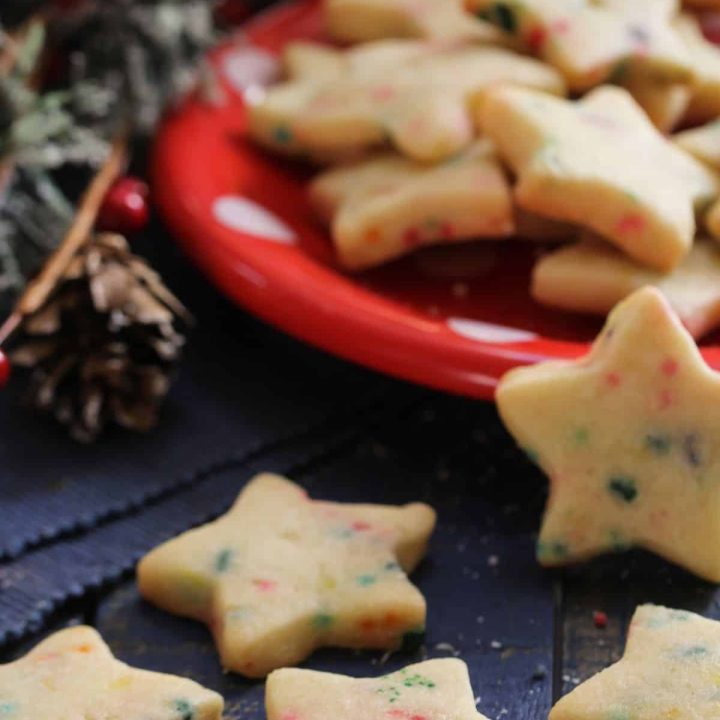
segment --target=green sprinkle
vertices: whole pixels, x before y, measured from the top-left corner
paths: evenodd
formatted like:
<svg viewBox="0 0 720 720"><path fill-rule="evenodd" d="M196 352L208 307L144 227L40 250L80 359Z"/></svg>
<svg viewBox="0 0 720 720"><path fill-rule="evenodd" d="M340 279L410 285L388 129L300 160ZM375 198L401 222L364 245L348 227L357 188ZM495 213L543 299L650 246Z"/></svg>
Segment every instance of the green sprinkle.
<svg viewBox="0 0 720 720"><path fill-rule="evenodd" d="M278 144L285 145L291 143L292 139L292 133L287 127L283 126L279 126L274 129L273 134L273 138Z"/></svg>
<svg viewBox="0 0 720 720"><path fill-rule="evenodd" d="M485 10L481 10L478 14L481 18L490 22L498 26L504 31L508 33L515 33L518 28L518 23L513 9L508 2L497 2Z"/></svg>
<svg viewBox="0 0 720 720"><path fill-rule="evenodd" d="M12 702L0 702L0 716L6 716L11 714L18 710L19 706L18 703Z"/></svg>
<svg viewBox="0 0 720 720"><path fill-rule="evenodd" d="M362 587L366 587L374 585L377 581L377 577L373 575L369 574L361 575L356 578L357 584Z"/></svg>
<svg viewBox="0 0 720 720"><path fill-rule="evenodd" d="M325 613L319 613L314 615L312 619L312 623L313 627L317 630L327 630L332 626L334 622L334 618L332 615Z"/></svg>
<svg viewBox="0 0 720 720"><path fill-rule="evenodd" d="M609 492L624 502L630 504L637 498L638 492L635 481L631 478L623 476L611 477L608 483L607 488Z"/></svg>
<svg viewBox="0 0 720 720"><path fill-rule="evenodd" d="M179 713L179 720L194 720L195 716L195 712L194 708L190 702L184 699L179 699L174 701L174 708L177 713Z"/></svg>
<svg viewBox="0 0 720 720"><path fill-rule="evenodd" d="M222 574L228 571L232 563L233 551L229 549L224 549L216 555L214 562L215 573Z"/></svg>
<svg viewBox="0 0 720 720"><path fill-rule="evenodd" d="M434 681L427 677L416 673L412 675L405 677L402 682L404 686L409 688L414 687L423 687L429 689L433 689L437 686Z"/></svg>
<svg viewBox="0 0 720 720"><path fill-rule="evenodd" d="M535 450L531 448L522 448L522 450L528 459L535 464L539 464L539 453Z"/></svg>
<svg viewBox="0 0 720 720"><path fill-rule="evenodd" d="M608 720L633 720L633 718L629 712L623 709L612 709L608 715Z"/></svg>
<svg viewBox="0 0 720 720"><path fill-rule="evenodd" d="M384 570L390 572L396 572L401 570L401 566L395 561L388 561L384 566Z"/></svg>
<svg viewBox="0 0 720 720"><path fill-rule="evenodd" d="M647 435L645 439L645 447L654 454L660 456L665 456L670 452L672 443L671 439L667 436L663 435Z"/></svg>
<svg viewBox="0 0 720 720"><path fill-rule="evenodd" d="M632 543L628 541L620 531L616 530L611 530L609 534L610 544L610 548L615 552L624 552L628 550L632 547Z"/></svg>
<svg viewBox="0 0 720 720"><path fill-rule="evenodd" d="M576 429L574 433L574 440L577 445L583 446L588 444L590 438L590 434L588 429L584 427Z"/></svg>
<svg viewBox="0 0 720 720"><path fill-rule="evenodd" d="M681 653L682 657L699 657L704 656L708 654L708 649L703 646L688 646L690 647L683 648Z"/></svg>
<svg viewBox="0 0 720 720"><path fill-rule="evenodd" d="M570 553L569 547L567 543L556 541L548 543L538 541L536 548L536 554L538 559L561 560L568 558Z"/></svg>
<svg viewBox="0 0 720 720"><path fill-rule="evenodd" d="M419 650L422 645L425 638L425 627L417 628L406 632L402 635L401 644L401 651L406 652L415 652Z"/></svg>

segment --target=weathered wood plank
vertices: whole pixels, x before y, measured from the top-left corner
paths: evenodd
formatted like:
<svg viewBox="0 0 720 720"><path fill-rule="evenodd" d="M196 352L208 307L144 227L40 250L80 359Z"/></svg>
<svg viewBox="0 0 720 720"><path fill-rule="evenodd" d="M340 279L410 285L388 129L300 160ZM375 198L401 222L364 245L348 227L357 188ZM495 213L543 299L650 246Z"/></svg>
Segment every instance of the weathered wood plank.
<svg viewBox="0 0 720 720"><path fill-rule="evenodd" d="M717 588L701 581L645 552L635 551L630 553L604 557L566 572L563 577L563 692L568 692L575 686L619 659L623 652L628 624L638 604L651 603L692 611L709 617L720 618L719 595ZM596 627L593 618L594 611L605 612L608 621L606 628Z"/></svg>

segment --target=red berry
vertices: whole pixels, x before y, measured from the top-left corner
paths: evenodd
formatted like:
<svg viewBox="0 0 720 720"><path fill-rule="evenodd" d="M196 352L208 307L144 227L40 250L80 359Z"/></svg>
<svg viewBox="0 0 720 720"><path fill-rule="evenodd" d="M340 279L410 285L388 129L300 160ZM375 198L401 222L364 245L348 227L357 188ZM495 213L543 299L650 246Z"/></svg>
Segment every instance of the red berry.
<svg viewBox="0 0 720 720"><path fill-rule="evenodd" d="M231 26L240 24L245 21L252 12L246 3L239 0L220 0L214 8L215 19L220 23Z"/></svg>
<svg viewBox="0 0 720 720"><path fill-rule="evenodd" d="M605 612L597 610L593 612L593 620L595 627L599 629L603 629L607 627L608 621L608 617Z"/></svg>
<svg viewBox="0 0 720 720"><path fill-rule="evenodd" d="M10 362L8 358L5 353L0 350L0 387L4 387L7 383L11 373L11 367Z"/></svg>
<svg viewBox="0 0 720 720"><path fill-rule="evenodd" d="M144 181L131 176L126 176L118 180L107 193L98 214L97 225L100 230L129 234L143 229L149 220L148 187Z"/></svg>
<svg viewBox="0 0 720 720"><path fill-rule="evenodd" d="M707 40L712 43L720 45L720 12L716 11L708 11L700 14L699 17L702 30Z"/></svg>

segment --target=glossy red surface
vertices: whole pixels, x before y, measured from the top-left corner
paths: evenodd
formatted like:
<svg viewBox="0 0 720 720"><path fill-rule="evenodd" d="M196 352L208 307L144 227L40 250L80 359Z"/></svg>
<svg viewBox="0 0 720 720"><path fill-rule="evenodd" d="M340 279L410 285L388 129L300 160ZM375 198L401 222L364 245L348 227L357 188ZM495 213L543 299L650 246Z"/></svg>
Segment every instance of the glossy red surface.
<svg viewBox="0 0 720 720"><path fill-rule="evenodd" d="M189 254L224 293L256 315L299 338L338 355L395 376L459 394L490 399L500 376L511 367L550 358L573 358L583 354L600 325L598 320L546 310L534 304L528 295L529 275L535 255L542 250L536 245L511 241L428 248L388 266L353 277L336 267L329 237L313 216L304 193L308 169L257 150L245 137L244 94L271 80L276 70L273 55L291 38L321 37L319 0L300 0L262 15L245 28L246 34L211 55L223 91L198 93L167 117L156 141L153 161L154 199ZM720 368L720 349L711 344L702 351L712 365Z"/></svg>

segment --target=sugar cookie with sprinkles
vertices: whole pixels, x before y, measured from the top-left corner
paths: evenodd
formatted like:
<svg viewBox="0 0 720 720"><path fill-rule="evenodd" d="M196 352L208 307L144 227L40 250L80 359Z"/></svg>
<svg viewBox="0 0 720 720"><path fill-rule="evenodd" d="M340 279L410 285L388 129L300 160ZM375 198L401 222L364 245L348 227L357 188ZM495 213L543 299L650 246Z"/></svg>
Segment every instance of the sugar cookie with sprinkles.
<svg viewBox="0 0 720 720"><path fill-rule="evenodd" d="M0 716L5 720L48 720L55 718L146 720L221 720L224 703L220 695L184 678L133 668L115 659L97 632L89 627L79 626L55 633L40 643L25 656L14 662L0 666Z"/></svg>
<svg viewBox="0 0 720 720"><path fill-rule="evenodd" d="M696 239L690 252L679 266L669 273L661 273L638 264L607 243L589 238L546 254L539 259L533 270L531 294L536 301L544 305L565 310L605 316L619 302L637 290L647 285L655 286L661 291L690 333L698 339L720 325L720 245L707 238Z"/></svg>
<svg viewBox="0 0 720 720"><path fill-rule="evenodd" d="M696 18L689 14L684 14L676 21L675 26L685 45L694 78L692 85L690 103L686 113L685 123L694 125L708 122L720 115L720 48L706 40Z"/></svg>
<svg viewBox="0 0 720 720"><path fill-rule="evenodd" d="M482 238L498 239L511 235L514 229L513 206L509 184L488 143L480 141L458 157L437 165L418 163L395 154L387 154L344 167L329 170L316 178L310 186L310 199L320 216L329 223L340 263L347 269L358 270L381 264L423 246Z"/></svg>
<svg viewBox="0 0 720 720"><path fill-rule="evenodd" d="M273 672L268 679L266 690L266 705L268 720L327 720L332 717L347 720L439 720L445 718L456 720L488 720L477 709L466 664L457 658L431 660L409 666L395 673L375 678L357 679L337 674L296 669L284 669Z"/></svg>
<svg viewBox="0 0 720 720"><path fill-rule="evenodd" d="M561 72L574 92L584 92L606 82L624 82L630 79L642 79L656 86L692 83L693 77L685 46L672 24L679 6L675 0L528 0L505 2L490 0L466 0L466 8L481 18L496 24L511 36L523 42L526 48L543 59Z"/></svg>
<svg viewBox="0 0 720 720"><path fill-rule="evenodd" d="M658 289L642 288L614 309L588 355L576 361L555 361L513 370L503 377L497 391L497 403L503 422L519 444L549 477L551 487L538 542L538 560L545 566L563 565L635 546L645 548L706 579L720 583L720 453L715 432L720 422L720 375L708 368L691 338Z"/></svg>
<svg viewBox="0 0 720 720"><path fill-rule="evenodd" d="M494 44L506 42L504 36L495 26L465 13L461 0L326 0L324 7L325 26L330 36L343 42L363 42L386 38L422 38L452 40L467 40Z"/></svg>
<svg viewBox="0 0 720 720"><path fill-rule="evenodd" d="M476 134L472 110L486 88L503 83L532 87L556 94L565 94L565 85L558 73L541 62L500 49L407 40L390 40L371 43L347 50L316 49L316 64L322 63L322 74L313 75L295 59L292 63L296 72L290 79L269 88L249 105L249 132L253 139L277 152L323 161L356 157L368 151L389 145L411 158L423 161L438 161L453 156L471 144ZM304 53L307 60L309 47L304 43Z"/></svg>
<svg viewBox="0 0 720 720"><path fill-rule="evenodd" d="M481 128L518 176L515 197L521 207L551 218L581 225L613 243L641 263L666 272L675 267L689 251L696 231L695 213L716 196L719 187L717 174L673 144L652 126L642 110L624 89L607 86L593 91L577 103L526 89L507 87L489 90L479 114Z"/></svg>
<svg viewBox="0 0 720 720"><path fill-rule="evenodd" d="M629 627L625 652L618 662L581 684L557 703L549 715L549 720L710 720L718 717L718 679L720 675L720 623L686 611L651 605L644 605L637 608Z"/></svg>
<svg viewBox="0 0 720 720"><path fill-rule="evenodd" d="M224 667L250 677L262 677L274 669L299 663L320 646L378 649L395 649L421 636L424 629L426 608L423 596L407 579L406 573L414 569L423 557L435 522L435 512L427 505L416 503L400 507L358 504L343 504L310 500L301 488L283 477L265 474L250 480L230 511L216 521L186 533L154 549L138 565L139 590L146 599L167 611L205 622L213 632Z"/></svg>
<svg viewBox="0 0 720 720"><path fill-rule="evenodd" d="M677 145L700 160L713 169L720 172L720 118L716 118L707 125L682 132L675 135L674 139ZM716 200L710 207L705 216L705 224L710 233L716 240L720 240L720 200Z"/></svg>

